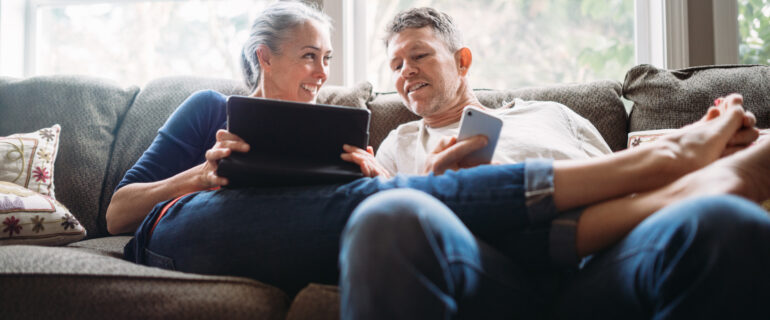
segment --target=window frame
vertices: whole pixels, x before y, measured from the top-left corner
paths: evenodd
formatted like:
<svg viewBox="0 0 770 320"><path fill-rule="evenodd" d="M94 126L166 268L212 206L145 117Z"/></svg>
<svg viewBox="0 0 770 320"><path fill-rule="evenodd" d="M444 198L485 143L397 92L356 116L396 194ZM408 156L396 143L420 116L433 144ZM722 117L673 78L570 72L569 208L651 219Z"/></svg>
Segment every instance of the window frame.
<svg viewBox="0 0 770 320"><path fill-rule="evenodd" d="M737 1L712 0L713 16L713 22L715 64L739 64L739 45L740 39L738 25L738 6ZM730 19L730 17L735 17L735 19Z"/></svg>
<svg viewBox="0 0 770 320"><path fill-rule="evenodd" d="M688 66L687 8L688 0L635 0L635 64L645 63L664 68L674 69ZM26 77L34 75L36 70L35 51L37 10L42 6L53 5L170 1L185 1L183 0L5 0L0 3L0 63L0 74L7 76ZM324 11L335 21L335 28L332 35L332 43L335 50L335 61L330 72L329 84L349 86L366 81L367 48L355 43L366 43L365 16L367 1L359 0L311 0L322 6ZM712 0L714 16L715 48L716 64L738 63L738 51L737 19L731 20L726 12L737 12L737 1Z"/></svg>

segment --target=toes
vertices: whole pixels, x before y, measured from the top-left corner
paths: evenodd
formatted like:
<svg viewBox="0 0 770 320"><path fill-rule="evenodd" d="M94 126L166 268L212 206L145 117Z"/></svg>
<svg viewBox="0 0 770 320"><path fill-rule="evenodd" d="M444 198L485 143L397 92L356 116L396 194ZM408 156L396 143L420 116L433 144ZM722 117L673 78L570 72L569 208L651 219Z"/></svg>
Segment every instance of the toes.
<svg viewBox="0 0 770 320"><path fill-rule="evenodd" d="M704 121L709 121L718 117L720 114L721 113L718 107L715 107L713 106L709 108L704 116L701 120Z"/></svg>
<svg viewBox="0 0 770 320"><path fill-rule="evenodd" d="M738 105L742 106L743 102L743 98L742 95L735 93L729 95L724 99L728 107L738 106Z"/></svg>

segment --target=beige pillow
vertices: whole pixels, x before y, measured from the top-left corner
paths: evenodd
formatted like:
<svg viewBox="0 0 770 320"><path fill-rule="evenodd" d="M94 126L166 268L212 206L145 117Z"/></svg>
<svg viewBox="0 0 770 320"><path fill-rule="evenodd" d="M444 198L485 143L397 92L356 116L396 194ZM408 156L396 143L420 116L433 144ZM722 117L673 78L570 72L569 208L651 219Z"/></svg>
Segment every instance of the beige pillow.
<svg viewBox="0 0 770 320"><path fill-rule="evenodd" d="M82 239L86 236L86 230L70 212L67 208L54 199L9 182L0 181L0 245L22 244L39 245L64 245Z"/></svg>
<svg viewBox="0 0 770 320"><path fill-rule="evenodd" d="M59 146L60 126L56 124L49 128L44 128L31 133L15 134L0 138L0 181L7 181L29 189L35 192L55 198L54 189L54 164Z"/></svg>

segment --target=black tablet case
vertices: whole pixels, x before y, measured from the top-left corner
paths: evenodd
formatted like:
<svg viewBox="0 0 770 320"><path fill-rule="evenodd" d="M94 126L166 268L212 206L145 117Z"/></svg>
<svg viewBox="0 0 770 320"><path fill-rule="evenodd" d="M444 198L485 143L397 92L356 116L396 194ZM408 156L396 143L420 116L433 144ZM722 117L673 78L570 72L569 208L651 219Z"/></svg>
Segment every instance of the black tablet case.
<svg viewBox="0 0 770 320"><path fill-rule="evenodd" d="M343 144L353 145L363 149L368 145L370 114L368 110L347 107L293 102L241 96L232 96L227 99L227 129L245 140L251 146L248 153L234 152L228 157L221 160L216 174L229 180L228 187L270 187L327 184L348 182L363 176L359 166L341 159Z"/></svg>

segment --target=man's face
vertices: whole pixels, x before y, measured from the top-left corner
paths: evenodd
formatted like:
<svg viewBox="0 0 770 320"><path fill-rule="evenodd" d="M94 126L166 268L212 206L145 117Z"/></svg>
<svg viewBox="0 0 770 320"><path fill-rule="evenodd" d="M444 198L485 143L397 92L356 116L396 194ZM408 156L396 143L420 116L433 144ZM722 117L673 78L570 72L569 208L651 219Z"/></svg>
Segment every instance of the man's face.
<svg viewBox="0 0 770 320"><path fill-rule="evenodd" d="M394 83L397 91L409 109L414 113L423 117L441 115L441 112L452 109L461 95L460 89L461 77L459 66L454 53L450 51L442 40L436 36L434 30L429 26L417 29L413 28L404 29L391 38L388 43L388 55Z"/></svg>

